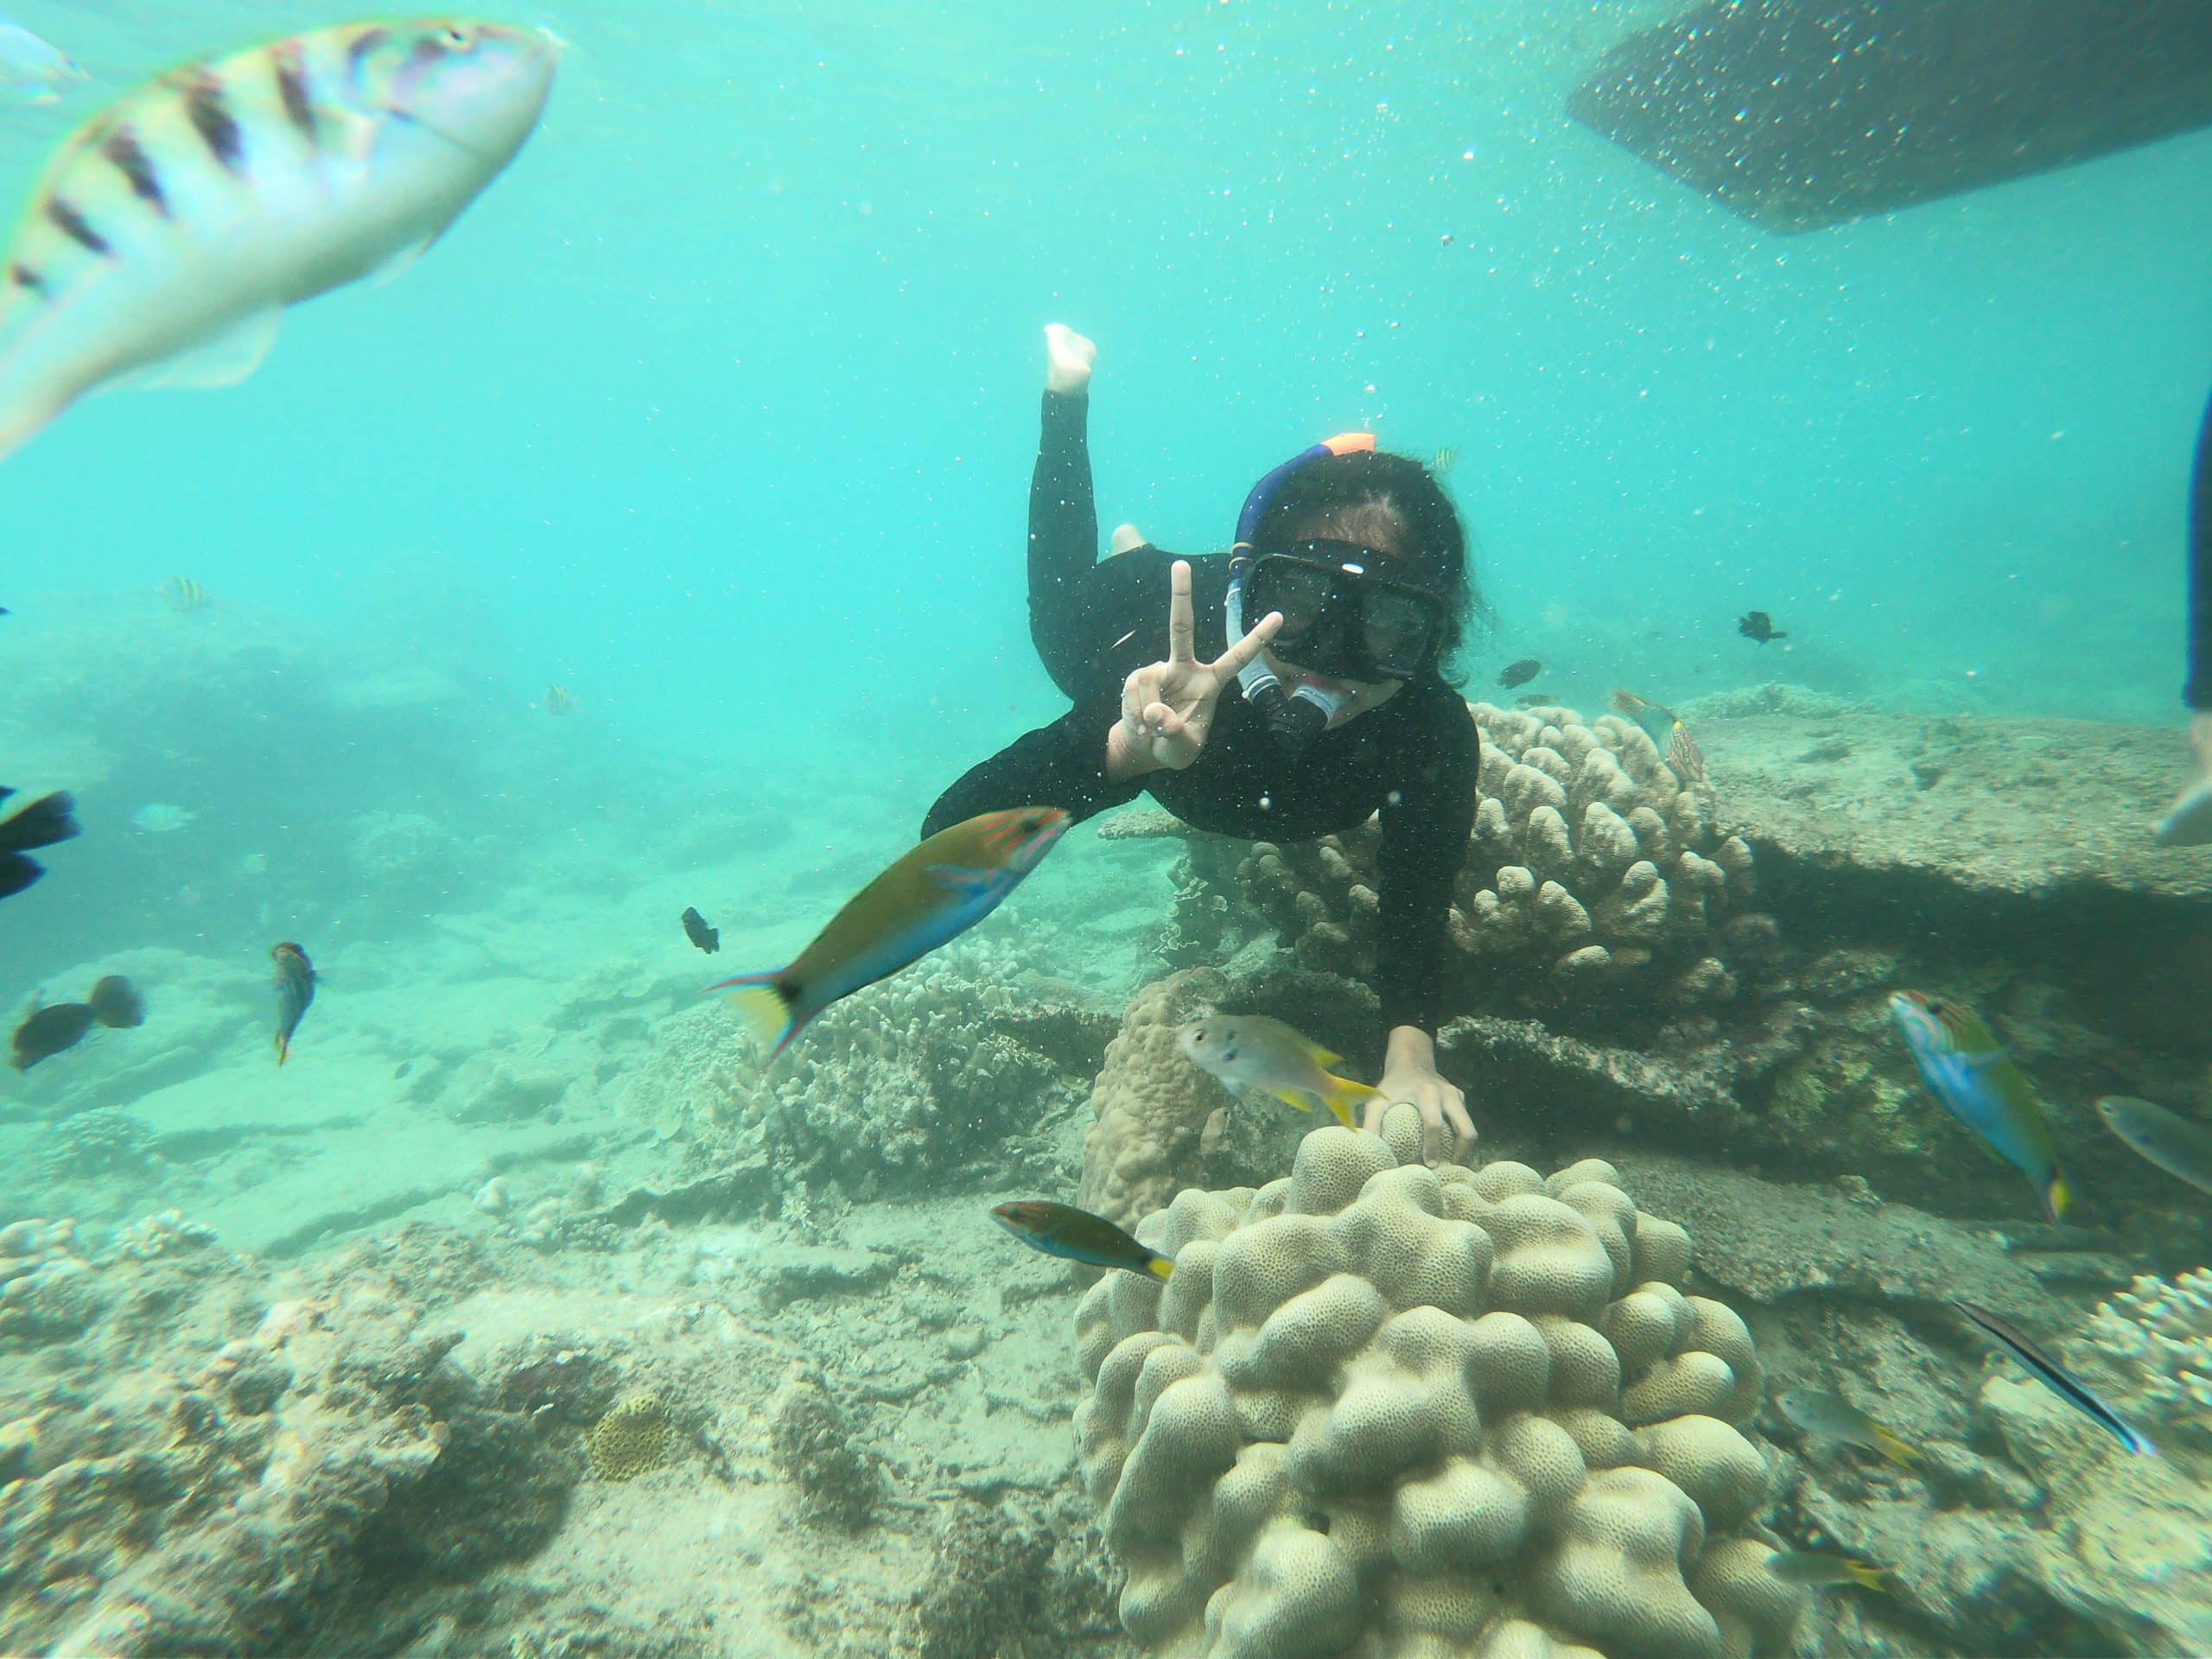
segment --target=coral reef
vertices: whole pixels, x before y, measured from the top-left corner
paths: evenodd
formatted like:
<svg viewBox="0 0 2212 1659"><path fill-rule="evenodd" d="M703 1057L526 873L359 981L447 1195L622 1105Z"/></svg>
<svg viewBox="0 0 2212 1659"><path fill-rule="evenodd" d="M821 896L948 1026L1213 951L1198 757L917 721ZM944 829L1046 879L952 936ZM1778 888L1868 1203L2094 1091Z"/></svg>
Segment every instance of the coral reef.
<svg viewBox="0 0 2212 1659"><path fill-rule="evenodd" d="M1102 1507L1108 1546L1128 1573L1121 1617L1137 1643L1159 1653L1293 1659L1293 1656L1613 1653L1645 1659L1714 1659L1786 1651L1803 1599L1762 1570L1770 1543L1753 1526L1768 1488L1764 1456L1735 1428L1758 1404L1761 1375L1747 1329L1727 1306L1681 1293L1691 1247L1683 1230L1637 1211L1609 1166L1590 1160L1546 1179L1523 1165L1432 1171L1420 1165L1417 1115L1396 1108L1382 1139L1327 1125L1304 1137L1290 1178L1221 1193L1189 1190L1140 1224L1140 1236L1178 1262L1166 1285L1112 1274L1088 1292L1077 1317L1081 1361L1092 1390L1076 1418L1086 1485Z"/></svg>
<svg viewBox="0 0 2212 1659"><path fill-rule="evenodd" d="M1052 1539L1037 1522L1021 1524L1000 1507L966 1498L952 1505L941 1522L932 1546L932 1569L896 1632L899 1649L916 1659L990 1659L1014 1648L1030 1626L1039 1580L1052 1554Z"/></svg>
<svg viewBox="0 0 2212 1659"><path fill-rule="evenodd" d="M55 1125L41 1159L42 1174L48 1181L70 1181L124 1174L143 1167L152 1155L155 1135L143 1119L114 1108L98 1108L76 1114Z"/></svg>
<svg viewBox="0 0 2212 1659"><path fill-rule="evenodd" d="M1232 1102L1217 1082L1190 1063L1175 1042L1180 1026L1218 1006L1230 982L1210 968L1182 970L1140 992L1128 1006L1120 1032L1109 1041L1090 1096L1094 1120L1086 1132L1078 1206L1127 1227L1162 1205L1191 1173L1210 1141L1217 1141Z"/></svg>
<svg viewBox="0 0 2212 1659"><path fill-rule="evenodd" d="M160 1217L130 1230L121 1246L88 1261L74 1255L67 1224L19 1223L0 1231L14 1288L67 1266L90 1313L66 1323L10 1317L0 1332L0 1388L22 1413L0 1436L9 1484L0 1490L0 1650L111 1653L298 1651L394 1585L451 1581L537 1547L558 1522L569 1476L518 1415L497 1409L445 1358L459 1336L425 1336L400 1278L357 1264L335 1284L279 1287L178 1217Z"/></svg>
<svg viewBox="0 0 2212 1659"><path fill-rule="evenodd" d="M1678 1014L1729 1002L1738 992L1739 975L1731 960L1764 955L1778 936L1773 918L1746 908L1756 893L1751 849L1743 838L1718 830L1710 791L1682 785L1642 728L1611 715L1588 723L1563 706L1512 710L1472 704L1484 739L1478 812L1447 929L1465 974L1491 994L1509 989L1544 1006L1586 1003L1602 988L1618 987ZM1358 976L1371 972L1378 899L1375 860L1380 830L1373 823L1305 844L1255 844L1238 876L1303 963Z"/></svg>
<svg viewBox="0 0 2212 1659"><path fill-rule="evenodd" d="M2154 1440L2172 1433L2184 1436L2201 1449L2212 1451L2212 1268L2196 1268L2171 1280L2137 1275L2128 1288L2099 1307L2088 1330L2088 1339L2132 1384L2123 1397L2138 1403Z"/></svg>
<svg viewBox="0 0 2212 1659"><path fill-rule="evenodd" d="M807 1516L849 1530L858 1530L870 1522L883 1496L883 1477L876 1463L855 1445L849 1423L817 1376L800 1370L788 1378L770 1408L769 1448L772 1461L798 1491Z"/></svg>
<svg viewBox="0 0 2212 1659"><path fill-rule="evenodd" d="M658 1395L647 1391L630 1395L599 1421L586 1440L586 1448L593 1471L602 1481L628 1481L664 1465L669 1457L670 1424L666 1406Z"/></svg>
<svg viewBox="0 0 2212 1659"><path fill-rule="evenodd" d="M976 1177L1033 1154L1043 1125L1076 1108L1108 1028L1108 1017L1089 996L1034 974L1011 949L981 942L945 951L830 1008L772 1065L768 1066L726 1010L710 1007L668 1020L659 1029L664 1060L631 1086L623 1109L652 1123L664 1140L688 1140L694 1169L717 1169L753 1154L766 1158L779 1192L818 1196L832 1186L854 1200L929 1189L965 1168Z"/></svg>
<svg viewBox="0 0 2212 1659"><path fill-rule="evenodd" d="M77 1252L74 1220L34 1218L14 1222L0 1230L0 1339L48 1339L78 1333L97 1319L111 1298L107 1287Z"/></svg>

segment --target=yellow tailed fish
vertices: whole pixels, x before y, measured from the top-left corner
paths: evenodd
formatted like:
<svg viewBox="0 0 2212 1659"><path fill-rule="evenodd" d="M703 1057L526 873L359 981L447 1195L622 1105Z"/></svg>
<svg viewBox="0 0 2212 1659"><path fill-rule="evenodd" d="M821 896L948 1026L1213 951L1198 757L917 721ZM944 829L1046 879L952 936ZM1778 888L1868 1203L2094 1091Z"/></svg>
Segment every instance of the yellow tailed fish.
<svg viewBox="0 0 2212 1659"><path fill-rule="evenodd" d="M1888 1570L1862 1560L1830 1552L1793 1550L1774 1552L1765 1562L1769 1573L1784 1582L1806 1587L1823 1587L1854 1584L1878 1592L1889 1592L1891 1585Z"/></svg>
<svg viewBox="0 0 2212 1659"><path fill-rule="evenodd" d="M1334 1075L1329 1069L1344 1058L1325 1049L1286 1024L1264 1016L1218 1014L1183 1027L1178 1040L1185 1056L1232 1090L1251 1088L1268 1092L1299 1109L1311 1111L1317 1102L1331 1111L1345 1128L1357 1128L1352 1109L1379 1092L1370 1086Z"/></svg>
<svg viewBox="0 0 2212 1659"><path fill-rule="evenodd" d="M130 377L169 385L232 385L251 375L272 344L283 308L403 262L432 243L505 167L537 124L557 64L552 41L531 31L456 21L418 20L329 28L179 68L123 97L66 141L48 167L0 266L0 458L14 451L85 394Z"/></svg>
<svg viewBox="0 0 2212 1659"><path fill-rule="evenodd" d="M708 988L730 991L772 1060L824 1009L846 995L894 974L983 918L1034 868L1069 826L1069 814L1058 807L1031 807L986 813L938 831L887 868L842 907L801 954L782 969L729 978Z"/></svg>
<svg viewBox="0 0 2212 1659"><path fill-rule="evenodd" d="M2063 1219L2073 1204L2072 1187L2059 1161L2055 1135L2033 1088L1981 1018L1961 1004L1917 990L1895 992L1889 1000L1891 1012L1926 1086L1950 1112L2030 1179L2052 1222Z"/></svg>
<svg viewBox="0 0 2212 1659"><path fill-rule="evenodd" d="M1789 1421L1813 1435L1866 1448L1904 1467L1921 1463L1924 1455L1885 1425L1834 1393L1814 1389L1792 1389L1779 1394L1776 1403Z"/></svg>
<svg viewBox="0 0 2212 1659"><path fill-rule="evenodd" d="M1670 709L1617 688L1611 696L1612 709L1637 723L1662 750L1665 760L1685 785L1698 785L1707 782L1707 764L1686 723Z"/></svg>
<svg viewBox="0 0 2212 1659"><path fill-rule="evenodd" d="M1048 1255L1103 1268L1117 1268L1168 1280L1173 1271L1173 1261L1144 1245L1114 1223L1075 1207L1050 1201L1019 1201L999 1205L991 1211L999 1223L1033 1248Z"/></svg>

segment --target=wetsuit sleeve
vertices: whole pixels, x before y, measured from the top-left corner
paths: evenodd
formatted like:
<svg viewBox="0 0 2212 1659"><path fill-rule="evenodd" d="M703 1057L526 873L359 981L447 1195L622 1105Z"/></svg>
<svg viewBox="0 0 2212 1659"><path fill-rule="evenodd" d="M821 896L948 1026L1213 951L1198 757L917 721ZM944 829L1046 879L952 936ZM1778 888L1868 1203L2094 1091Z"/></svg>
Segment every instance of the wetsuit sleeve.
<svg viewBox="0 0 2212 1659"><path fill-rule="evenodd" d="M1116 783L1106 776L1107 734L1120 715L1119 687L1084 697L1058 721L1027 734L962 776L940 797L923 823L923 837L987 811L1027 806L1055 806L1065 809L1077 822L1135 798L1145 787L1142 777Z"/></svg>
<svg viewBox="0 0 2212 1659"><path fill-rule="evenodd" d="M1404 1024L1435 1034L1442 1014L1446 919L1474 820L1479 753L1479 733L1463 700L1447 687L1433 687L1433 711L1406 728L1406 761L1395 802L1387 801L1380 811L1382 841L1377 864L1380 881L1376 982L1385 1031Z"/></svg>
<svg viewBox="0 0 2212 1659"><path fill-rule="evenodd" d="M2183 693L2184 702L2193 710L2212 710L2212 398L2208 401L2194 461L2189 516L2189 613L2188 678Z"/></svg>

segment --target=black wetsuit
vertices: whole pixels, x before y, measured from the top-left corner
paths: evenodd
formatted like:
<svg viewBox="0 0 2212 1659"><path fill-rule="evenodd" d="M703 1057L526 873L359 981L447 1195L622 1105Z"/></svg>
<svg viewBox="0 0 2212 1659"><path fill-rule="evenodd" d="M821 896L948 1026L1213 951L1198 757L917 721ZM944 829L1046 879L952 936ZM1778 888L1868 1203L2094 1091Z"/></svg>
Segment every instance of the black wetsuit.
<svg viewBox="0 0 2212 1659"><path fill-rule="evenodd" d="M2188 708L2196 711L2212 711L2212 399L2209 399L2199 435L2193 471L2190 511L2188 679L2183 694Z"/></svg>
<svg viewBox="0 0 2212 1659"><path fill-rule="evenodd" d="M936 803L923 829L925 835L986 810L1031 804L1063 806L1079 820L1149 791L1160 804L1192 827L1231 836L1289 842L1352 829L1379 810L1382 828L1376 982L1385 1029L1408 1024L1434 1033L1441 1008L1446 918L1475 815L1479 735L1464 700L1433 672L1405 684L1391 700L1321 735L1303 753L1285 754L1233 685L1222 695L1203 753L1188 770L1156 770L1118 784L1106 777L1107 736L1120 717L1122 685L1130 671L1166 658L1172 554L1147 544L1097 562L1097 529L1085 434L1088 398L1047 393L1031 499L1029 569L1032 635L1046 669L1074 705L1059 721L1027 734L963 777ZM1198 652L1211 659L1225 648L1226 555L1191 559Z"/></svg>

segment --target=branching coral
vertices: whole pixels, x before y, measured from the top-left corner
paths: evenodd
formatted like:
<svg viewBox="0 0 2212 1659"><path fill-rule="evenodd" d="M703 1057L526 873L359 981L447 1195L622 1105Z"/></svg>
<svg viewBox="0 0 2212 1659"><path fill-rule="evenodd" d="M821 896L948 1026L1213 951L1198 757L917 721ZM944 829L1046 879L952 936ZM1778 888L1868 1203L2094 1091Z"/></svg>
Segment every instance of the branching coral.
<svg viewBox="0 0 2212 1659"><path fill-rule="evenodd" d="M1687 1010L1731 1000L1738 988L1731 957L1755 954L1776 936L1771 918L1745 909L1756 893L1751 849L1738 837L1717 833L1708 791L1683 785L1641 728L1610 715L1589 723L1562 706L1507 711L1485 703L1471 705L1484 739L1477 818L1447 929L1467 969L1516 970L1554 998L1623 982L1651 988L1667 1007ZM1374 823L1305 845L1256 844L1238 875L1304 963L1338 972L1370 973L1379 898L1375 858L1380 830Z"/></svg>
<svg viewBox="0 0 2212 1659"><path fill-rule="evenodd" d="M2139 1275L2127 1289L2098 1309L2088 1329L2088 1339L2131 1381L2130 1395L2152 1421L2212 1448L2212 1268L2196 1268L2173 1281Z"/></svg>
<svg viewBox="0 0 2212 1659"><path fill-rule="evenodd" d="M1432 1171L1418 1163L1418 1120L1401 1107L1382 1139L1328 1126L1304 1138L1292 1176L1257 1190L1186 1191L1137 1230L1178 1264L1166 1285L1112 1274L1087 1294L1077 1317L1081 1361L1092 1389L1077 1419L1084 1478L1128 1581L1120 1605L1126 1630L1151 1651L1229 1659L1334 1655L1637 1656L1639 1659L1722 1659L1786 1651L1801 1598L1762 1570L1768 1546L1751 1529L1768 1478L1763 1454L1735 1428L1758 1405L1761 1378L1747 1330L1726 1306L1681 1293L1690 1243L1682 1229L1639 1212L1608 1165L1589 1160L1546 1179L1522 1165Z"/></svg>

